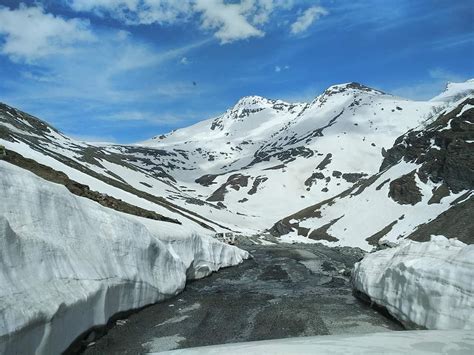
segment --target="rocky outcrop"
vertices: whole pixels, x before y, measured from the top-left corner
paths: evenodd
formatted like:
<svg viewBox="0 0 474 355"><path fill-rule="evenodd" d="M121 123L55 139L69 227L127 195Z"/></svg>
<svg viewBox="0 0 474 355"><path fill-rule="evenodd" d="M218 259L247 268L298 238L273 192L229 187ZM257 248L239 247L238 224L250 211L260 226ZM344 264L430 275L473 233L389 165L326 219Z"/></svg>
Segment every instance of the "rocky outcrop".
<svg viewBox="0 0 474 355"><path fill-rule="evenodd" d="M407 204L414 205L422 200L422 195L416 183L415 176L415 170L414 170L408 174L401 176L401 177L390 182L389 192L389 196L395 201L401 204Z"/></svg>
<svg viewBox="0 0 474 355"><path fill-rule="evenodd" d="M345 173L341 175L343 179L350 183L354 183L358 181L368 175L365 173Z"/></svg>
<svg viewBox="0 0 474 355"><path fill-rule="evenodd" d="M214 179L219 175L215 174L208 174L204 175L195 180L195 182L203 186L205 186L207 187L213 184L215 184Z"/></svg>
<svg viewBox="0 0 474 355"><path fill-rule="evenodd" d="M253 183L252 187L248 192L249 195L252 195L256 193L259 186L261 184L268 180L268 178L267 177L259 176L257 177L256 177Z"/></svg>
<svg viewBox="0 0 474 355"><path fill-rule="evenodd" d="M470 194L464 201L460 202L427 223L420 225L408 238L413 240L425 242L429 240L431 235L443 235L449 238L455 238L467 244L474 244L474 197Z"/></svg>
<svg viewBox="0 0 474 355"><path fill-rule="evenodd" d="M469 98L452 111L441 116L422 130L414 130L397 139L394 146L386 152L385 157L380 169L382 171L403 159L408 162L413 162L421 165L418 172L419 177L424 183L429 179L435 183L444 182L450 190L456 193L468 189L472 189L474 185L474 106L474 98Z"/></svg>
<svg viewBox="0 0 474 355"><path fill-rule="evenodd" d="M246 187L248 185L248 181L250 176L239 174L234 174L228 177L226 182L219 187L206 201L212 202L223 201L228 187L229 187L237 191L242 187Z"/></svg>

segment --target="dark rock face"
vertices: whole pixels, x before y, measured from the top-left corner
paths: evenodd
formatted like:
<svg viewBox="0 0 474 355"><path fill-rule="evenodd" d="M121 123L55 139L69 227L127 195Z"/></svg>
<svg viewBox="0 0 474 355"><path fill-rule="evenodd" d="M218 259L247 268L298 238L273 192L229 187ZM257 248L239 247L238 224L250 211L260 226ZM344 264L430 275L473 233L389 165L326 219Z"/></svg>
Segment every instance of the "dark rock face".
<svg viewBox="0 0 474 355"><path fill-rule="evenodd" d="M325 178L324 174L323 174L320 172L314 172L309 178L305 180L304 185L310 187L314 184L316 184L318 179L322 180L323 179Z"/></svg>
<svg viewBox="0 0 474 355"><path fill-rule="evenodd" d="M437 188L436 188L432 190L433 195L432 196L428 202L428 204L439 203L445 197L450 195L450 192L446 184L444 183Z"/></svg>
<svg viewBox="0 0 474 355"><path fill-rule="evenodd" d="M214 181L218 175L214 174L207 174L205 175L204 175L195 180L196 183L198 183L203 186L209 186L216 183Z"/></svg>
<svg viewBox="0 0 474 355"><path fill-rule="evenodd" d="M316 169L321 170L325 169L327 165L331 163L332 158L332 154L330 153L328 153L323 160L323 161L320 162L316 168Z"/></svg>
<svg viewBox="0 0 474 355"><path fill-rule="evenodd" d="M380 184L376 187L376 190L380 190L384 185L390 181L390 179L387 179L385 180Z"/></svg>
<svg viewBox="0 0 474 355"><path fill-rule="evenodd" d="M310 158L310 157L314 156L314 152L310 149L303 146L293 147L295 148L284 149L281 147L273 147L269 149L260 150L255 153L253 161L246 167L250 167L256 164L264 161L268 161L272 158L274 158L285 164L295 160L298 157Z"/></svg>
<svg viewBox="0 0 474 355"><path fill-rule="evenodd" d="M412 172L390 182L389 195L392 199L400 204L407 204L414 205L422 200L422 195L416 183L415 178L415 169Z"/></svg>
<svg viewBox="0 0 474 355"><path fill-rule="evenodd" d="M422 131L412 131L397 139L393 148L388 150L381 167L381 171L399 162L402 158L406 161L421 164L418 174L421 180L425 182L429 179L435 183L444 182L450 190L456 193L468 189L472 189L474 185L474 142L474 108L464 108L468 105L474 105L474 98L466 100L454 110L441 116L429 125Z"/></svg>
<svg viewBox="0 0 474 355"><path fill-rule="evenodd" d="M393 227L398 221L396 220L392 222L379 231L375 233L371 236L367 238L366 239L366 240L370 245L377 246L379 245L379 240L388 233L390 232Z"/></svg>
<svg viewBox="0 0 474 355"><path fill-rule="evenodd" d="M441 214L431 221L421 225L407 238L418 241L428 241L431 235L436 235L440 234L445 236L448 238L456 238L461 241L468 244L474 244L474 197L472 196L465 196L465 200L460 202Z"/></svg>
<svg viewBox="0 0 474 355"><path fill-rule="evenodd" d="M248 192L249 195L252 195L256 193L259 185L263 183L269 179L266 177L258 176L254 181L252 187Z"/></svg>
<svg viewBox="0 0 474 355"><path fill-rule="evenodd" d="M368 174L362 173L346 173L342 174L342 176L343 179L350 183L354 183L356 182L367 175Z"/></svg>
<svg viewBox="0 0 474 355"><path fill-rule="evenodd" d="M292 226L284 221L279 221L274 224L270 231L274 236L279 236L284 235L289 233L293 230Z"/></svg>
<svg viewBox="0 0 474 355"><path fill-rule="evenodd" d="M338 241L339 239L333 236L332 236L328 233L328 229L341 218L344 216L340 217L335 219L317 229L313 230L308 236L310 239L317 240L325 240L329 241L334 242Z"/></svg>
<svg viewBox="0 0 474 355"><path fill-rule="evenodd" d="M237 191L242 187L246 187L248 185L248 181L250 176L239 174L234 174L229 176L226 182L219 187L206 201L215 202L220 201L224 201L225 194L227 191L227 187L232 188Z"/></svg>

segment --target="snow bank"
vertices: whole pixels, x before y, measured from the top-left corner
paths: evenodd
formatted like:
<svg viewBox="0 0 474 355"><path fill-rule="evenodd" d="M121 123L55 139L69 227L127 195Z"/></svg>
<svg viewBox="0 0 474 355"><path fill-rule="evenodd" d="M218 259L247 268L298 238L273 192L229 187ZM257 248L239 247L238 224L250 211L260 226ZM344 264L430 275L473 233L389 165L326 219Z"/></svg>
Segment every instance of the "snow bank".
<svg viewBox="0 0 474 355"><path fill-rule="evenodd" d="M456 240L450 240L442 236L433 236L430 242L423 243L406 240L397 247L376 252L368 255L360 262L356 264L353 273L353 284L355 289L369 296L372 301L379 305L386 307L391 314L408 326L418 326L430 329L474 329L474 245L468 245Z"/></svg>
<svg viewBox="0 0 474 355"><path fill-rule="evenodd" d="M474 334L469 331L439 331L416 331L388 332L359 335L346 335L320 336L293 338L221 345L160 352L160 354L175 355L214 354L253 355L270 354L274 355L305 354L339 354L343 355L350 354L404 354L472 354L474 350Z"/></svg>
<svg viewBox="0 0 474 355"><path fill-rule="evenodd" d="M208 237L195 234L181 226L150 220L146 225L136 218L105 208L94 202L71 194L65 187L48 182L24 170L0 161L0 353L43 354L60 353L80 334L94 325L104 324L115 313L144 306L177 294L184 288L187 274L191 277L201 277L219 268L240 263L248 254L238 248L226 245Z"/></svg>

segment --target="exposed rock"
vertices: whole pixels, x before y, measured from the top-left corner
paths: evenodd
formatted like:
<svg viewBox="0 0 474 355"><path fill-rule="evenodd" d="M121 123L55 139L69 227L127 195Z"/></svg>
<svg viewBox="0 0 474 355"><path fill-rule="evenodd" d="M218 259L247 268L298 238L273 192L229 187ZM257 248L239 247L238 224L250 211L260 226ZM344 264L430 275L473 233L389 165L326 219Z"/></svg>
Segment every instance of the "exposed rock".
<svg viewBox="0 0 474 355"><path fill-rule="evenodd" d="M344 216L340 217L332 220L328 223L319 228L312 231L311 232L308 237L311 239L316 240L326 240L331 242L335 242L339 240L339 239L332 236L327 233L328 229L340 219Z"/></svg>
<svg viewBox="0 0 474 355"><path fill-rule="evenodd" d="M471 195L468 199L452 207L448 210L442 213L433 220L425 224L421 225L407 238L418 241L429 241L432 234L433 235L443 235L448 238L456 238L461 241L468 244L474 244L474 197Z"/></svg>
<svg viewBox="0 0 474 355"><path fill-rule="evenodd" d="M384 185L390 181L390 179L387 179L385 180L380 184L376 187L376 190L380 190Z"/></svg>
<svg viewBox="0 0 474 355"><path fill-rule="evenodd" d="M227 186L237 191L242 187L246 187L248 184L248 180L250 176L239 174L233 174L228 177L227 181L223 184L215 191L213 193L206 201L214 202L219 201L224 201L225 195L227 192Z"/></svg>
<svg viewBox="0 0 474 355"><path fill-rule="evenodd" d="M368 175L365 173L345 173L341 175L343 179L350 183L354 183L358 181L362 178Z"/></svg>
<svg viewBox="0 0 474 355"><path fill-rule="evenodd" d="M205 175L204 175L195 180L195 182L203 186L207 186L206 187L216 183L214 181L217 176L220 176L216 174L207 174Z"/></svg>
<svg viewBox="0 0 474 355"><path fill-rule="evenodd" d="M316 168L316 169L321 170L325 169L327 165L331 163L332 155L331 153L328 153L325 157L318 165Z"/></svg>
<svg viewBox="0 0 474 355"><path fill-rule="evenodd" d="M309 178L305 180L304 185L310 187L315 184L316 184L316 180L319 179L321 180L325 178L324 174L323 174L320 172L314 172Z"/></svg>
<svg viewBox="0 0 474 355"><path fill-rule="evenodd" d="M445 183L443 183L437 188L433 189L433 194L429 201L428 200L428 204L439 203L445 197L446 197L450 195L450 193L449 189Z"/></svg>
<svg viewBox="0 0 474 355"><path fill-rule="evenodd" d="M474 109L472 108L462 111L466 105L474 105L474 99L470 98L465 100L458 108L441 116L429 125L422 131L411 131L396 140L394 147L388 150L380 169L381 171L395 164L403 158L406 161L421 164L418 174L421 180L425 182L429 179L435 183L444 182L450 190L455 193L467 189L471 189L474 185L474 150L472 141L474 141Z"/></svg>
<svg viewBox="0 0 474 355"><path fill-rule="evenodd" d="M268 178L266 177L259 176L254 179L252 188L248 191L248 194L251 195L255 194L257 191L259 185L268 180Z"/></svg>
<svg viewBox="0 0 474 355"><path fill-rule="evenodd" d="M398 220L395 220L388 225L386 226L382 229L366 239L367 242L371 245L375 246L379 246L379 242L381 238L391 231L394 225L398 223Z"/></svg>
<svg viewBox="0 0 474 355"><path fill-rule="evenodd" d="M388 196L400 204L409 204L414 205L422 200L422 195L416 183L415 178L415 169L413 171L396 179L391 181Z"/></svg>

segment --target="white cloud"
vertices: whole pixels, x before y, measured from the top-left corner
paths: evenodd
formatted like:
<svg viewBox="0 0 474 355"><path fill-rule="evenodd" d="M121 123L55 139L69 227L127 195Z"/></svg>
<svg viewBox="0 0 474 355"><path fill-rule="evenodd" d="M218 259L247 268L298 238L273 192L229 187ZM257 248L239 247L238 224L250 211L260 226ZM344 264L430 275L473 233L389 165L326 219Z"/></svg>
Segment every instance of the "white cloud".
<svg viewBox="0 0 474 355"><path fill-rule="evenodd" d="M304 11L304 13L298 17L296 21L291 25L291 33L298 34L305 31L316 21L322 16L327 15L329 12L324 8L320 6L311 7Z"/></svg>
<svg viewBox="0 0 474 355"><path fill-rule="evenodd" d="M228 43L237 40L246 39L252 37L260 37L264 35L264 32L258 29L249 22L246 16L253 7L252 1L249 1L240 3L226 4L221 0L197 0L195 8L199 12L201 12L202 28L216 31L214 35L216 38L220 39L221 43Z"/></svg>
<svg viewBox="0 0 474 355"><path fill-rule="evenodd" d="M42 7L28 7L21 3L19 8L13 10L6 7L0 7L0 37L5 37L1 49L2 53L9 56L13 60L23 60L29 62L54 54L67 52L71 50L75 44L83 42L90 42L95 40L95 37L91 31L88 21L80 19L66 19L46 13Z"/></svg>
<svg viewBox="0 0 474 355"><path fill-rule="evenodd" d="M293 7L293 0L245 0L237 1L213 0L189 0L185 1L169 0L67 0L73 10L81 12L92 12L99 16L108 15L129 25L144 25L148 24L171 25L179 23L188 23L198 18L200 27L205 30L212 31L215 37L219 39L221 43L228 43L239 40L255 37L261 37L265 35L263 26L269 22L272 14L278 8L287 10Z"/></svg>
<svg viewBox="0 0 474 355"><path fill-rule="evenodd" d="M184 65L186 65L190 63L187 57L183 56L180 60L180 63Z"/></svg>
<svg viewBox="0 0 474 355"><path fill-rule="evenodd" d="M107 14L128 24L132 25L157 23L160 24L172 24L187 19L192 13L192 3L188 1L160 0L70 0L69 4L75 11L86 12L93 12L101 17Z"/></svg>

